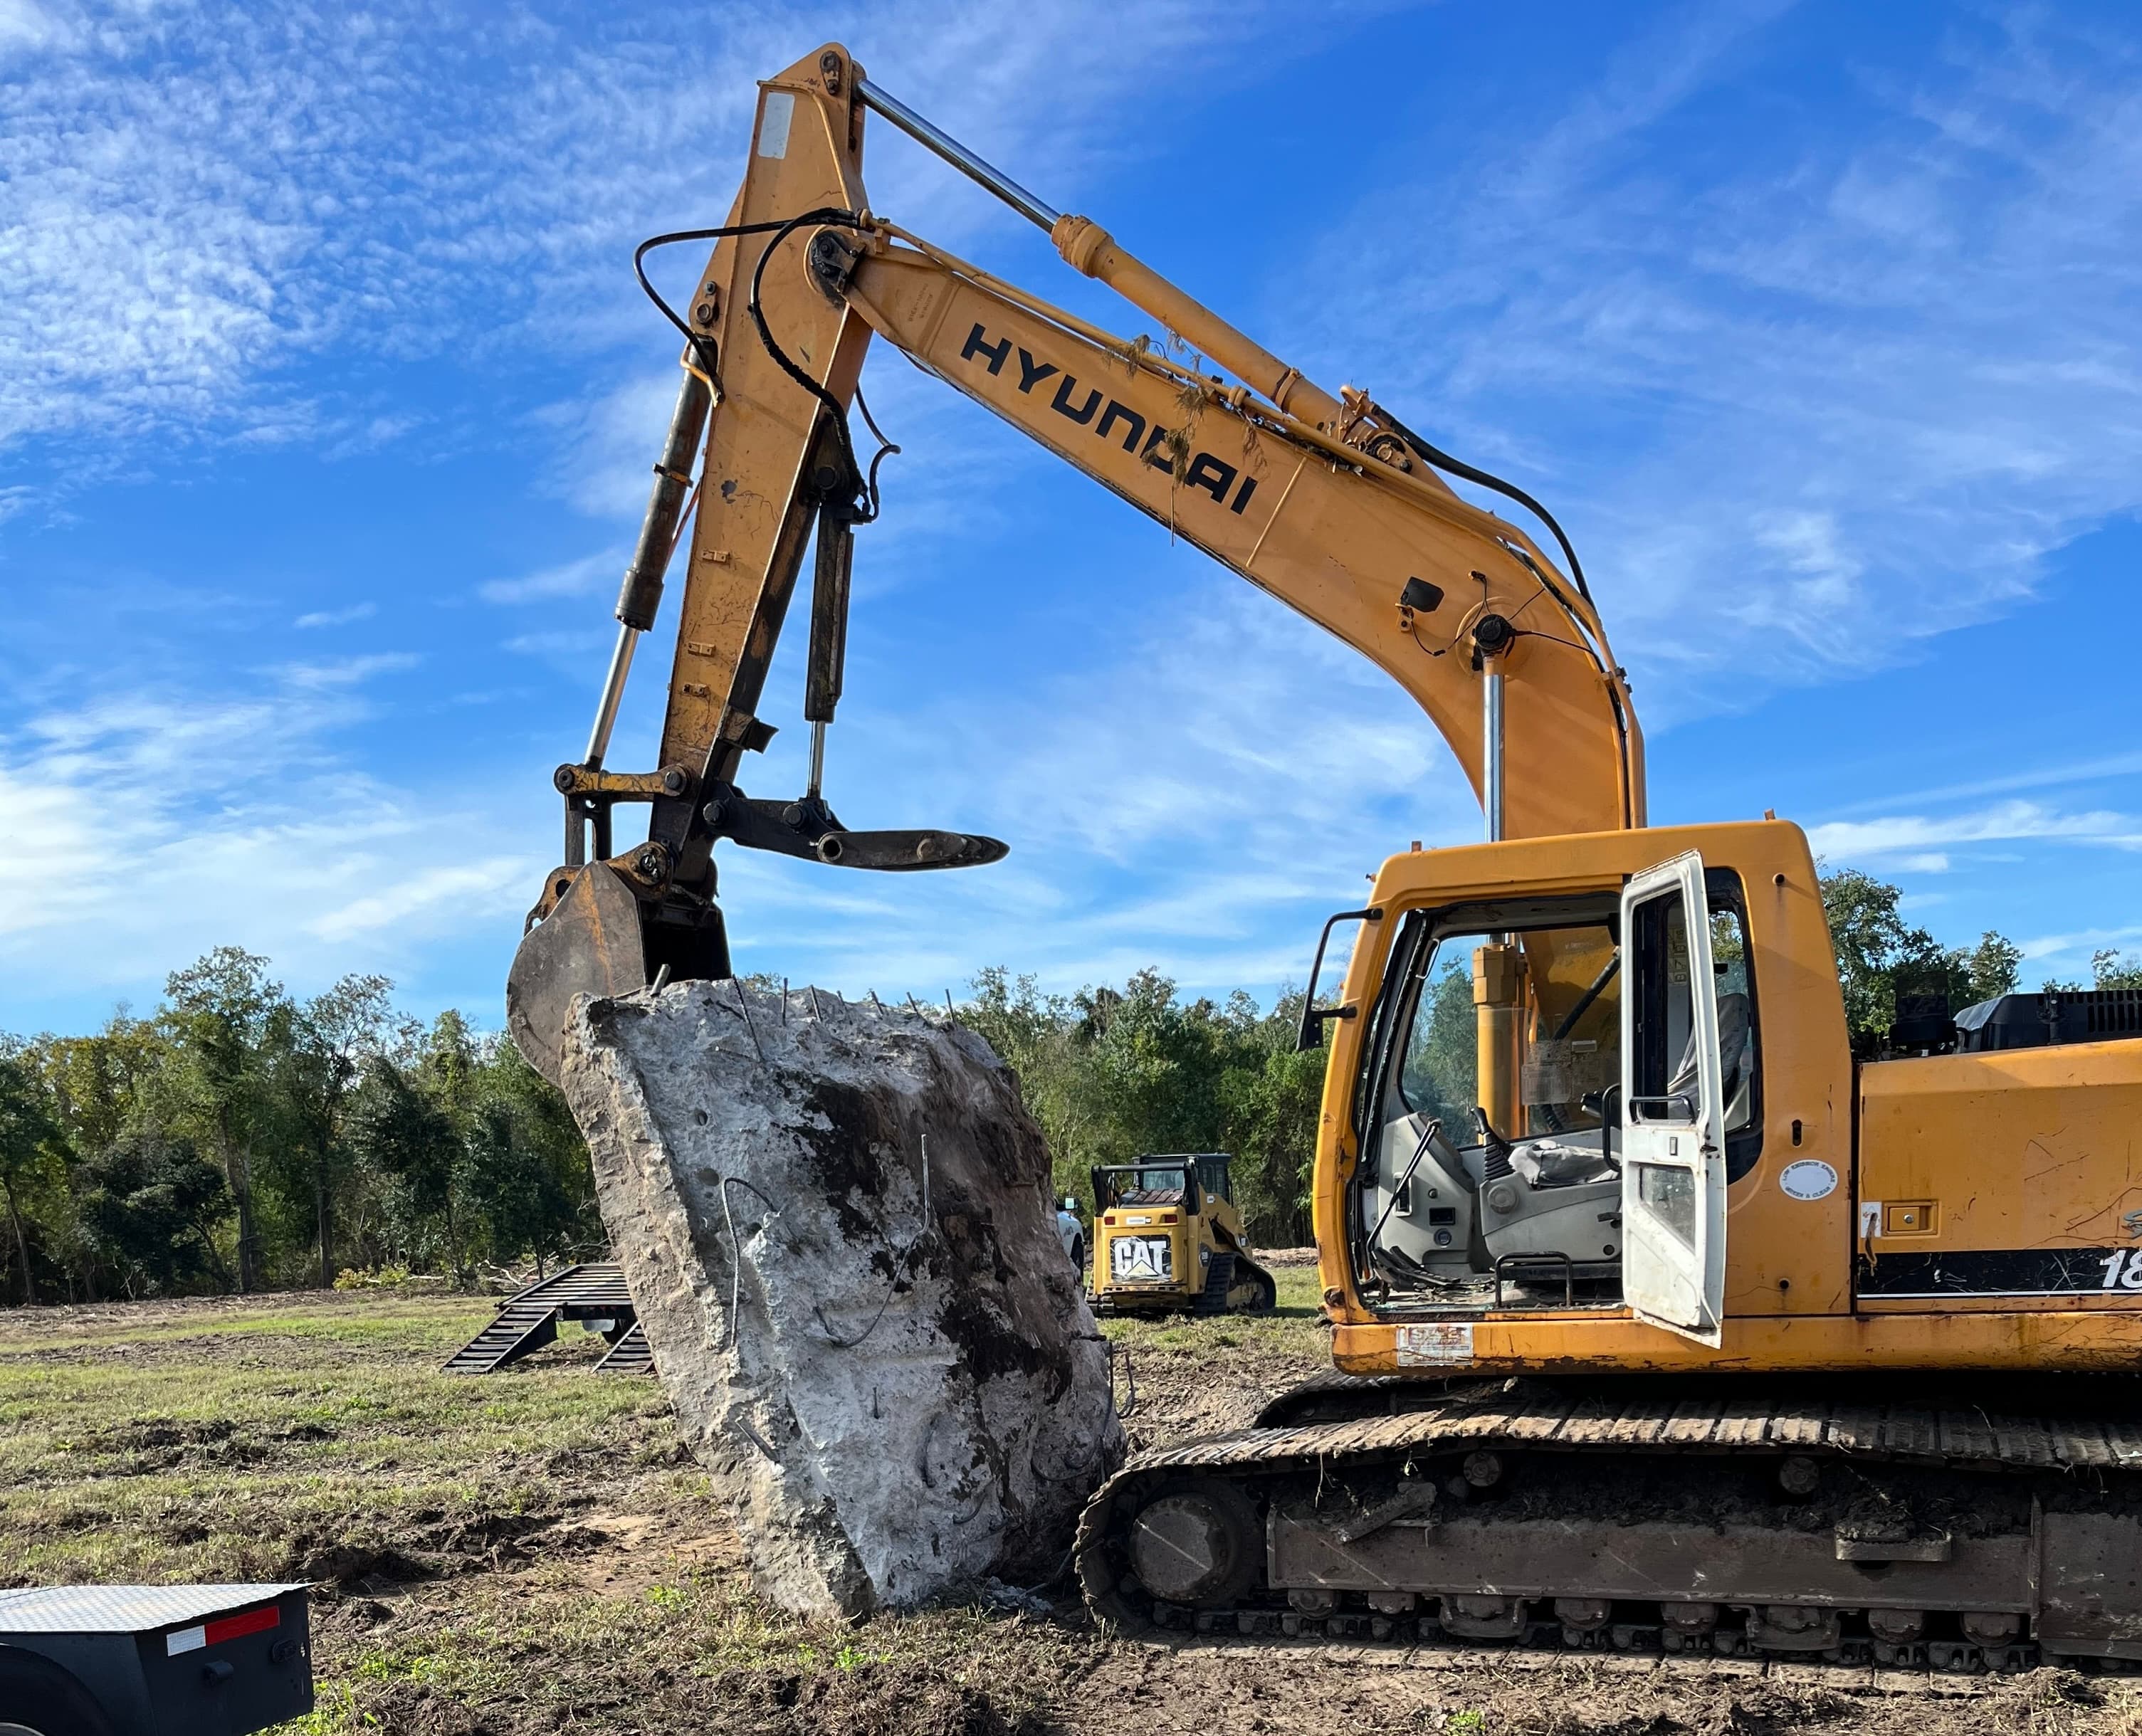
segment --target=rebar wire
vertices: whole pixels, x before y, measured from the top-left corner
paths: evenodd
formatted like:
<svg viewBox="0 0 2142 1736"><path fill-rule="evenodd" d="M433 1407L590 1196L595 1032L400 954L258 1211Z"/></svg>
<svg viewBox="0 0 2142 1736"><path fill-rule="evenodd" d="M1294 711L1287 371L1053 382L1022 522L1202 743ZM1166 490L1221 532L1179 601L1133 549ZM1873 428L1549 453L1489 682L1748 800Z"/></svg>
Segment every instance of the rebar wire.
<svg viewBox="0 0 2142 1736"><path fill-rule="evenodd" d="M732 1265L732 1282L725 1343L716 1348L724 1349L733 1349L738 1339L737 1319L740 1300L742 1248L735 1230L728 1191L732 1186L741 1186L757 1196L767 1206L770 1216L778 1218L782 1211L764 1192L747 1179L740 1176L724 1176L720 1179L718 1187L728 1239Z"/></svg>
<svg viewBox="0 0 2142 1736"><path fill-rule="evenodd" d="M837 1335L823 1315L821 1304L813 1304L812 1313L825 1336L822 1341L842 1349L858 1347L875 1331L896 1294L917 1249L935 1227L930 1214L930 1167L926 1133L921 1136L921 1221L916 1233L894 1258L892 1275L885 1295L868 1324L855 1338L844 1339Z"/></svg>
<svg viewBox="0 0 2142 1736"><path fill-rule="evenodd" d="M743 987L740 979L731 979L736 992L739 1011L763 1069L772 1071L756 1033L755 1025L749 1014Z"/></svg>

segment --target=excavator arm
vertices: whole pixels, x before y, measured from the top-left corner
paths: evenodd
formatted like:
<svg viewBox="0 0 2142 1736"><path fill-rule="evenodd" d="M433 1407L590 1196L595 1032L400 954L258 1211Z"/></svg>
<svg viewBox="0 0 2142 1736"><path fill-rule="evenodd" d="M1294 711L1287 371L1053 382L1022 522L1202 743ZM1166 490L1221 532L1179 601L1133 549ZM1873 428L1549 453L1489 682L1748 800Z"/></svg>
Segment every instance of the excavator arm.
<svg viewBox="0 0 2142 1736"><path fill-rule="evenodd" d="M982 864L1004 853L997 841L940 830L860 833L842 827L821 790L823 732L838 703L854 528L876 515L876 463L861 459L849 417L873 334L1381 666L1429 714L1482 797L1493 837L1615 830L1645 823L1641 740L1624 679L1580 575L1565 576L1521 529L1455 495L1437 468L1500 486L1432 448L1363 392L1327 394L1132 257L1087 219L1056 214L868 82L842 48L831 44L763 85L748 172L728 219L683 313L684 377L641 538L617 609L621 630L587 754L555 774L567 807L566 862L548 878L508 983L508 1018L526 1053L550 1073L571 995L729 973L713 853L722 839L847 866L911 870ZM866 110L886 116L1049 229L1066 263L1113 287L1162 327L1162 341L1123 339L991 275L869 211L860 174ZM809 788L794 801L753 799L738 785L744 755L772 737L758 706L814 530L817 532L805 717L814 730ZM650 629L692 496L691 458L704 441L658 771L623 775L605 769L610 731L639 636ZM618 801L650 805L647 842L615 851L610 815Z"/></svg>

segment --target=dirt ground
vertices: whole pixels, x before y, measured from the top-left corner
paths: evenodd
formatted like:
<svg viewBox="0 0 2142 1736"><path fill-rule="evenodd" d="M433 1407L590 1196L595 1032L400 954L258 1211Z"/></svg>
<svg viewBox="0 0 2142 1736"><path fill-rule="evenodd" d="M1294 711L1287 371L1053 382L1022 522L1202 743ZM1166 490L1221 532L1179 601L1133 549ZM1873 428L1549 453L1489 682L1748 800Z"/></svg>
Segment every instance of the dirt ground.
<svg viewBox="0 0 2142 1736"><path fill-rule="evenodd" d="M488 1314L481 1300L391 1292L0 1312L0 1583L289 1577L314 1582L319 1710L295 1729L318 1736L537 1736L537 1733L827 1732L840 1736L1046 1736L1046 1733L1423 1731L1458 1736L1753 1736L1753 1732L2142 1734L2142 1682L2044 1670L2021 1679L1901 1680L1821 1667L1301 1645L1146 1646L1095 1634L1069 1591L826 1629L771 1615L751 1598L739 1544L677 1438L655 1383L590 1372L600 1342L578 1334L501 1375L452 1380L437 1367ZM1271 1319L1108 1323L1140 1445L1246 1423L1266 1398L1325 1362L1311 1268L1281 1261L1282 1311Z"/></svg>

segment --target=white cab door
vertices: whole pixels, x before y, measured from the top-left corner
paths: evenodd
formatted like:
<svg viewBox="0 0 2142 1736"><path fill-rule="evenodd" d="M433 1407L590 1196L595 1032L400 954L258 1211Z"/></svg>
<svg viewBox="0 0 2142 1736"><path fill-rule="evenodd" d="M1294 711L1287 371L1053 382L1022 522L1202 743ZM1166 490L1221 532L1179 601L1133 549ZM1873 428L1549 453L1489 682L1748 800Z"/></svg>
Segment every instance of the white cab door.
<svg viewBox="0 0 2142 1736"><path fill-rule="evenodd" d="M1702 860L1694 851L1634 875L1621 896L1621 926L1624 984L1621 1007L1624 1279L1625 1299L1638 1319L1715 1347L1720 1344L1723 1301L1726 1193L1719 1017Z"/></svg>

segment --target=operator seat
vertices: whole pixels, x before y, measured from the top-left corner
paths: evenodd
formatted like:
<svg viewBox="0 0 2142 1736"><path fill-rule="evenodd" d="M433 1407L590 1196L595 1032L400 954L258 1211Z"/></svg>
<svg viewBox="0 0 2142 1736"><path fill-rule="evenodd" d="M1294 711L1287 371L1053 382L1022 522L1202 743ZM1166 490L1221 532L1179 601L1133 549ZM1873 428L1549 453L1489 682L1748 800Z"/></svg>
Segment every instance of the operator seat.
<svg viewBox="0 0 2142 1736"><path fill-rule="evenodd" d="M1752 1022L1750 999L1745 993L1731 993L1718 998L1721 1089L1725 1111L1723 1124L1729 1129L1745 1122L1748 1107L1745 1099L1748 1080L1745 1076L1751 1047ZM1667 1097L1691 1092L1696 1088L1698 1076L1695 1037L1692 1030L1678 1066L1667 1086Z"/></svg>

